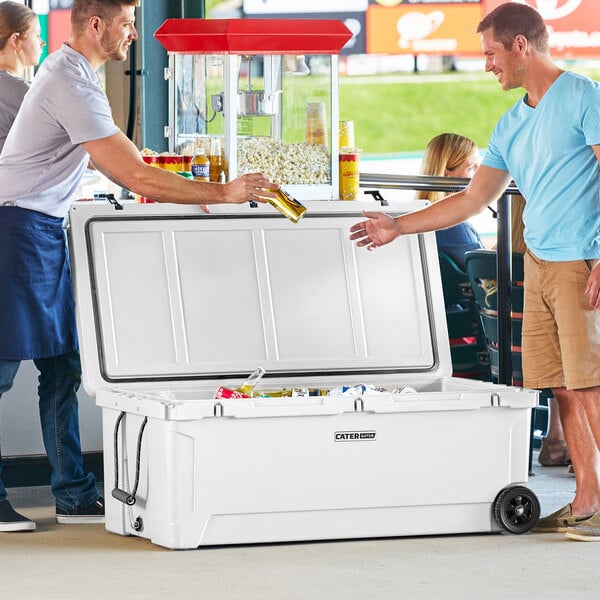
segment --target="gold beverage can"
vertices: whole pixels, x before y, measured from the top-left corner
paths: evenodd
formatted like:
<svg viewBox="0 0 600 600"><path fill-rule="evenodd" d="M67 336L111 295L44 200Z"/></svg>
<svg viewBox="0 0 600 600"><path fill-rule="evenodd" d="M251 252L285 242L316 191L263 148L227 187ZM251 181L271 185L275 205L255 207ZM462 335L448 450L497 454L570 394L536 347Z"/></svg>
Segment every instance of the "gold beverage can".
<svg viewBox="0 0 600 600"><path fill-rule="evenodd" d="M273 205L276 209L293 222L296 223L304 216L306 209L302 204L282 189L280 188L276 190L270 190L278 196L275 198L267 198L268 202Z"/></svg>
<svg viewBox="0 0 600 600"><path fill-rule="evenodd" d="M339 121L339 147L341 152L344 149L355 149L354 126L354 121Z"/></svg>
<svg viewBox="0 0 600 600"><path fill-rule="evenodd" d="M360 152L356 151L344 153L339 154L339 190L340 200L358 200L359 196L359 184L360 180L359 165Z"/></svg>

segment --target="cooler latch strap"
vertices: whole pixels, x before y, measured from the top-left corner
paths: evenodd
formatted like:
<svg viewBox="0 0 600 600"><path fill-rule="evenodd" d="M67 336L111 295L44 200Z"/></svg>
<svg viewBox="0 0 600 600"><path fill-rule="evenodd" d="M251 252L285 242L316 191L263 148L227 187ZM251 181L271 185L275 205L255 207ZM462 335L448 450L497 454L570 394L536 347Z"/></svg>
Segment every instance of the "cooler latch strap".
<svg viewBox="0 0 600 600"><path fill-rule="evenodd" d="M94 193L94 200L100 200L104 199L106 200L115 207L115 210L123 210L122 204L118 201L113 193Z"/></svg>
<svg viewBox="0 0 600 600"><path fill-rule="evenodd" d="M139 480L141 457L141 445L144 431L149 417L144 417L138 435L136 455L136 465L134 486L132 492L130 493L123 489L119 488L119 463L118 440L119 427L126 413L122 411L117 418L114 431L114 451L115 463L114 467L115 477L115 481L114 488L111 493L112 497L121 502L130 506L134 505L136 501L136 496Z"/></svg>
<svg viewBox="0 0 600 600"><path fill-rule="evenodd" d="M389 202L383 197L379 190L365 190L364 193L370 195L372 195L373 199L380 202L381 206L389 206Z"/></svg>

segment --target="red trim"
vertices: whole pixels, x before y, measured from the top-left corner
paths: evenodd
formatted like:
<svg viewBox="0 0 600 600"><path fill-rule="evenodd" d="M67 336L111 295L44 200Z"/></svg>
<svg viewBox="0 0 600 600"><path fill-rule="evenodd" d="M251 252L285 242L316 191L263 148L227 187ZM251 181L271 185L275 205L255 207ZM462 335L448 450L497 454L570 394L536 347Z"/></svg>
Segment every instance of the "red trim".
<svg viewBox="0 0 600 600"><path fill-rule="evenodd" d="M202 54L339 54L340 50L352 36L350 30L340 20L288 19L167 19L157 30L154 35L169 53Z"/></svg>
<svg viewBox="0 0 600 600"><path fill-rule="evenodd" d="M458 338L449 338L450 346L465 345L473 345L477 343L477 338L475 337L462 337Z"/></svg>

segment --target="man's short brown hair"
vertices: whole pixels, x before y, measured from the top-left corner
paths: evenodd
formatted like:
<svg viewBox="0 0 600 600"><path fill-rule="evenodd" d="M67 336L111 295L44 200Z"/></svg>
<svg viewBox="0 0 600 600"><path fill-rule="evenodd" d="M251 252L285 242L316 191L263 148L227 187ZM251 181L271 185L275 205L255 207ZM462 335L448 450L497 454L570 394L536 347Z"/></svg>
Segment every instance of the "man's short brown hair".
<svg viewBox="0 0 600 600"><path fill-rule="evenodd" d="M114 17L120 10L122 6L139 6L141 0L74 0L71 10L71 25L73 34L77 35L83 32L90 18L94 16L100 17L105 22L110 23Z"/></svg>
<svg viewBox="0 0 600 600"><path fill-rule="evenodd" d="M507 2L493 9L479 24L477 30L478 34L492 28L494 40L502 44L506 50L510 50L517 35L523 35L538 52L548 53L548 32L545 24L539 12L527 5L513 2Z"/></svg>

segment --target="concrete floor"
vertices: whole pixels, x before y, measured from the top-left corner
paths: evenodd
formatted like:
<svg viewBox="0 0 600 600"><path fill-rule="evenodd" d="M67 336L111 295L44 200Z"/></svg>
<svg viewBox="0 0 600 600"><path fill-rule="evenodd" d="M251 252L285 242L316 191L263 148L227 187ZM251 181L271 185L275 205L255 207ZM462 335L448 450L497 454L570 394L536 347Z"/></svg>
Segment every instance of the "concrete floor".
<svg viewBox="0 0 600 600"><path fill-rule="evenodd" d="M14 506L37 520L38 528L34 533L0 534L0 547L3 597L35 599L155 598L266 599L381 599L394 598L445 599L598 598L600 585L600 544L569 541L561 534L492 534L437 536L220 547L211 547L189 551L165 550L143 539L119 536L106 532L101 525L57 526L53 520L53 502L48 487L11 489L8 494ZM539 498L544 515L571 500L576 480L564 467L539 467L536 463L529 485Z"/></svg>

